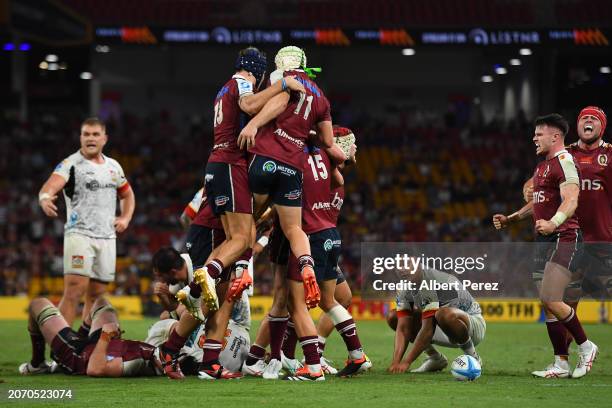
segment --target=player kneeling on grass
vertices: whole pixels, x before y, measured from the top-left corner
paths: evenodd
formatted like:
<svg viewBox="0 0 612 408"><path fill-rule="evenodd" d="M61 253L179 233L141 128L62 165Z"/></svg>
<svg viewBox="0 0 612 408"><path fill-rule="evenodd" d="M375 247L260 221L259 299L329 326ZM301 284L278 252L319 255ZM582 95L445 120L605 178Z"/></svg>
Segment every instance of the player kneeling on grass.
<svg viewBox="0 0 612 408"><path fill-rule="evenodd" d="M32 300L29 306L28 329L32 344L32 360L19 366L19 371L22 375L47 373L52 371L52 366L44 361L46 343L51 346L53 359L66 374L82 375L102 377L153 376L162 374L161 362L155 357L155 347L144 342L121 339L118 318L115 310L106 299L100 298L96 300L85 320L91 327L88 338L80 337L68 324L57 308L47 298L37 298Z"/></svg>
<svg viewBox="0 0 612 408"><path fill-rule="evenodd" d="M422 281L434 281L455 286L457 290L413 290L399 291L397 297L397 311L390 311L387 317L388 325L396 331L393 358L388 371L395 373L404 373L424 350L428 357L420 367L410 372L418 373L440 371L448 365L448 359L434 348L433 344L445 347L459 348L482 363L475 349L485 336L486 324L481 314L481 307L467 290L462 289L457 278L450 274L430 269L415 272L416 287L420 287ZM410 341L413 345L406 358L401 360Z"/></svg>

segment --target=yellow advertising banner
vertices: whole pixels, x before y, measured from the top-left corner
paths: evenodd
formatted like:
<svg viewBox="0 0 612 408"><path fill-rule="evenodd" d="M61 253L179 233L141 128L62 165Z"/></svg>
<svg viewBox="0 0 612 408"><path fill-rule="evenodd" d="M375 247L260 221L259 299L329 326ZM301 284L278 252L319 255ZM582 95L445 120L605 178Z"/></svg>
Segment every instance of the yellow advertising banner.
<svg viewBox="0 0 612 408"><path fill-rule="evenodd" d="M0 297L0 320L26 320L28 317L27 309L31 298L25 297ZM118 312L119 320L133 320L142 319L142 306L140 297L136 296L109 296L108 299Z"/></svg>

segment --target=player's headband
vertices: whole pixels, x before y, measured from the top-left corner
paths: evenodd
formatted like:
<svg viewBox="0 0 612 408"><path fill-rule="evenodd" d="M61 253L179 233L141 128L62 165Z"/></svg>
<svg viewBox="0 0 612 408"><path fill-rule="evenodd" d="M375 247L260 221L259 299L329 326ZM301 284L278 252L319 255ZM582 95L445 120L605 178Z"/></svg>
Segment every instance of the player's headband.
<svg viewBox="0 0 612 408"><path fill-rule="evenodd" d="M580 114L578 116L578 123L582 117L587 115L591 115L597 117L600 121L602 125L601 135L600 136L604 135L607 122L607 118L605 112L600 108L596 106L588 106L581 110Z"/></svg>

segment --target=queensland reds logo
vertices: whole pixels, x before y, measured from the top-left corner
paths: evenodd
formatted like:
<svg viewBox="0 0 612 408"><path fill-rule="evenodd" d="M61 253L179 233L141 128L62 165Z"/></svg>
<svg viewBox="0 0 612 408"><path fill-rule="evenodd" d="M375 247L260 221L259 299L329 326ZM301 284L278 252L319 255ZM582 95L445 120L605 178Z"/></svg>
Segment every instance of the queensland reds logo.
<svg viewBox="0 0 612 408"><path fill-rule="evenodd" d="M607 160L608 162L607 155L603 154L599 154L597 160L599 165L603 166L607 166Z"/></svg>

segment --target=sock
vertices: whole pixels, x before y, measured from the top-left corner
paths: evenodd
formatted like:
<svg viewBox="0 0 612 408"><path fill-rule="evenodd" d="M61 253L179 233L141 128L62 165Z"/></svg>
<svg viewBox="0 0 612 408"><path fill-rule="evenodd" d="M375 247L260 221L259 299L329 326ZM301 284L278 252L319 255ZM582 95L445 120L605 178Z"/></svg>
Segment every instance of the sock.
<svg viewBox="0 0 612 408"><path fill-rule="evenodd" d="M460 348L467 354L471 356L476 358L477 354L473 343L471 338L468 338L468 339L465 343L460 345Z"/></svg>
<svg viewBox="0 0 612 408"><path fill-rule="evenodd" d="M563 320L562 322L565 327L572 335L576 342L579 346L583 345L587 341L587 337L577 316L574 310L572 309L568 317Z"/></svg>
<svg viewBox="0 0 612 408"><path fill-rule="evenodd" d="M222 348L222 343L216 340L209 339L207 338L202 348L204 349L203 362L205 364L212 364L218 362L220 353Z"/></svg>
<svg viewBox="0 0 612 408"><path fill-rule="evenodd" d="M546 324L548 335L554 351L555 356L568 356L568 346L566 340L566 335L567 331L564 325L555 318L551 318L546 320Z"/></svg>
<svg viewBox="0 0 612 408"><path fill-rule="evenodd" d="M287 359L295 359L295 351L298 339L298 338L293 321L289 320L285 331L282 348L283 353Z"/></svg>
<svg viewBox="0 0 612 408"><path fill-rule="evenodd" d="M201 290L201 286L194 281L193 281L189 283L190 293L191 296L195 298L199 298L201 294L202 288Z"/></svg>
<svg viewBox="0 0 612 408"><path fill-rule="evenodd" d="M327 313L345 343L351 359L359 359L363 357L363 353L362 346L358 337L355 323L352 317L344 307L338 304L330 309Z"/></svg>
<svg viewBox="0 0 612 408"><path fill-rule="evenodd" d="M283 338L287 327L289 316L279 317L268 315L268 318L270 330L270 337L271 359L281 360L281 349L283 342Z"/></svg>
<svg viewBox="0 0 612 408"><path fill-rule="evenodd" d="M320 371L320 359L318 349L318 341L317 336L305 336L299 338L300 343L302 347L304 355L306 365L308 365L311 372L316 372ZM311 366L315 366L312 369Z"/></svg>
<svg viewBox="0 0 612 408"><path fill-rule="evenodd" d="M82 323L77 332L77 335L82 338L88 338L91 326L85 322L82 322Z"/></svg>
<svg viewBox="0 0 612 408"><path fill-rule="evenodd" d="M44 361L45 347L45 340L41 332L34 333L30 332L30 336L32 348L32 358L30 363L33 367L37 367Z"/></svg>
<svg viewBox="0 0 612 408"><path fill-rule="evenodd" d="M251 365L255 364L258 360L263 360L265 356L265 348L262 347L256 344L253 344L250 348L246 362L247 365Z"/></svg>
<svg viewBox="0 0 612 408"><path fill-rule="evenodd" d="M214 279L216 279L222 274L224 267L223 263L218 259L212 259L206 266L208 274Z"/></svg>
<svg viewBox="0 0 612 408"><path fill-rule="evenodd" d="M298 261L300 272L303 272L303 269L308 266L314 269L314 262L313 258L309 255L303 255L298 258Z"/></svg>
<svg viewBox="0 0 612 408"><path fill-rule="evenodd" d="M555 355L555 364L559 367L566 370L569 370L569 364L567 359L563 359L562 356Z"/></svg>
<svg viewBox="0 0 612 408"><path fill-rule="evenodd" d="M430 357L436 357L436 358L441 356L441 354L438 350L433 347L433 345L429 345L425 350L425 353Z"/></svg>
<svg viewBox="0 0 612 408"><path fill-rule="evenodd" d="M318 338L318 345L320 356L321 357L323 355L326 343L326 338L319 335Z"/></svg>
<svg viewBox="0 0 612 408"><path fill-rule="evenodd" d="M162 345L162 349L167 352L171 354L177 354L185 344L187 337L183 337L178 334L176 330L173 330L170 335L167 341Z"/></svg>

